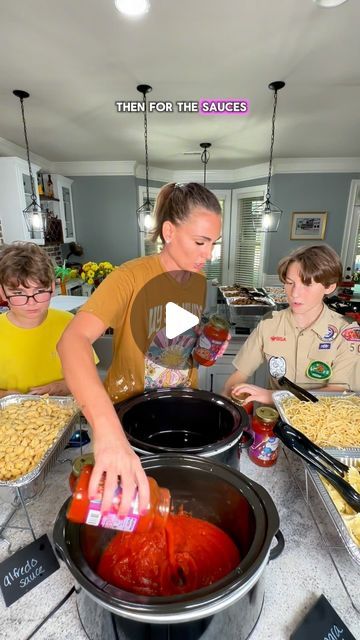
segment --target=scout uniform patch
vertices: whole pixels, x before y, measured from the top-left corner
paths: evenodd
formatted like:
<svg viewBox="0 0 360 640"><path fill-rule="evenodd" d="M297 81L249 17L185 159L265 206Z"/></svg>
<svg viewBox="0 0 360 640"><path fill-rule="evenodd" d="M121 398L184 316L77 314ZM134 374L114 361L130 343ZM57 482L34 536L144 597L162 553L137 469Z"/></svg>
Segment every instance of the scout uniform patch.
<svg viewBox="0 0 360 640"><path fill-rule="evenodd" d="M360 327L358 326L351 326L346 328L341 332L341 334L345 340L353 342L359 342L360 340Z"/></svg>
<svg viewBox="0 0 360 640"><path fill-rule="evenodd" d="M283 376L285 376L286 372L286 363L285 358L272 356L269 360L268 364L269 370L270 375L275 378L277 379Z"/></svg>
<svg viewBox="0 0 360 640"><path fill-rule="evenodd" d="M330 366L324 362L320 361L312 361L309 365L306 371L306 376L314 380L326 380L330 378L332 371Z"/></svg>
<svg viewBox="0 0 360 640"><path fill-rule="evenodd" d="M333 325L329 325L328 328L328 329L322 339L325 342L330 342L336 339L336 338L338 334L339 333L337 328Z"/></svg>

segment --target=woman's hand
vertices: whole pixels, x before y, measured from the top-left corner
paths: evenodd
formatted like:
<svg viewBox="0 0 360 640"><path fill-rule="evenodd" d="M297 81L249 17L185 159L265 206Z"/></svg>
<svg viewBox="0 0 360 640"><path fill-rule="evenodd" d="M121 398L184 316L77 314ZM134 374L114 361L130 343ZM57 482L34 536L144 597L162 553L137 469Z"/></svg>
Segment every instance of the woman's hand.
<svg viewBox="0 0 360 640"><path fill-rule="evenodd" d="M139 510L140 514L148 508L150 497L148 481L139 458L132 449L119 427L100 437L95 437L94 444L95 465L91 477L89 488L89 496L94 497L97 492L97 488L104 472L106 472L106 477L101 508L103 512L110 509L114 492L118 485L119 476L122 489L121 502L118 515L127 515L137 488L139 493Z"/></svg>
<svg viewBox="0 0 360 640"><path fill-rule="evenodd" d="M243 402L244 405L250 402L258 402L262 404L273 404L272 393L274 393L270 390L259 387L255 385L247 384L242 384L236 385L232 388L232 394L236 395L241 393L245 393L250 394Z"/></svg>
<svg viewBox="0 0 360 640"><path fill-rule="evenodd" d="M43 395L47 394L51 396L64 396L71 395L70 391L67 386L65 380L58 380L60 381L55 381L45 385L34 387L29 390L29 395Z"/></svg>

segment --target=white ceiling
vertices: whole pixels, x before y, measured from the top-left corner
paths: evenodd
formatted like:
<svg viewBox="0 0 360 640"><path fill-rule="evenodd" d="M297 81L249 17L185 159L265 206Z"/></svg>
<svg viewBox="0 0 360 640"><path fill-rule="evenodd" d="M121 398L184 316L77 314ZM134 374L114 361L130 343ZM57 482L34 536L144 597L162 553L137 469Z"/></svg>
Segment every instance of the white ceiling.
<svg viewBox="0 0 360 640"><path fill-rule="evenodd" d="M207 116L177 113L149 114L149 145L150 165L170 169L201 169L200 157L184 156L185 151L199 150L199 142L210 141L213 145L208 169L234 169L262 162L268 158L273 94L267 87L270 81L284 80L287 86L279 93L274 155L278 158L360 157L360 35L360 0L350 0L338 8L322 9L309 0L151 0L150 12L141 20L129 20L119 14L110 0L0 0L0 137L24 147L19 101L12 94L13 89L24 89L32 93L25 105L31 151L53 162L121 160L144 162L143 114L120 114L116 112L114 101L142 99L135 86L141 82L152 84L152 100L198 100L202 98L248 98L251 112L248 116Z"/></svg>

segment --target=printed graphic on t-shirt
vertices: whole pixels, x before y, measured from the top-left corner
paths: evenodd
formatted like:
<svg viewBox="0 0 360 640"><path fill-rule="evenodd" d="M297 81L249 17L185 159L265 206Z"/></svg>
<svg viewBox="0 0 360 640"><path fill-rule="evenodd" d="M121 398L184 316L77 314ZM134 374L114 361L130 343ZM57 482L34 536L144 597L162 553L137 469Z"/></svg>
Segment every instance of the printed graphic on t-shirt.
<svg viewBox="0 0 360 640"><path fill-rule="evenodd" d="M145 355L145 371L144 375L145 389L150 389L171 386L190 386L190 378L189 373L192 366L192 359L191 354L197 339L197 334L193 328L171 340L167 339L165 332L165 327L157 333L149 346L148 351Z"/></svg>

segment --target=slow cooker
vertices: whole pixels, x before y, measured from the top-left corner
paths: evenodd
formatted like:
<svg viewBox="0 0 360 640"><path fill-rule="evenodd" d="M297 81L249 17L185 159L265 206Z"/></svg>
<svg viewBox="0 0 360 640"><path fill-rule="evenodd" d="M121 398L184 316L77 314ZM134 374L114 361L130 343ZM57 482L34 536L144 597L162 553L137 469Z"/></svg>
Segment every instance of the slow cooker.
<svg viewBox="0 0 360 640"><path fill-rule="evenodd" d="M97 573L98 562L104 549L116 532L87 525L77 525L67 520L65 515L68 501L61 508L54 527L54 543L60 557L64 560L79 586L78 609L83 626L90 640L138 640L143 639L194 640L202 636L209 625L226 625L226 637L244 640L250 635L260 615L263 604L265 570L268 563L283 550L283 538L279 529L279 517L274 503L264 488L232 468L198 456L164 454L145 457L142 462L146 473L154 477L160 486L167 487L171 492L175 509L181 506L191 515L208 520L227 532L239 548L241 560L235 569L221 580L208 587L186 594L168 597L151 597L139 596L108 584ZM278 544L270 549L275 536Z"/></svg>
<svg viewBox="0 0 360 640"><path fill-rule="evenodd" d="M177 453L202 456L238 468L241 449L251 445L251 436L246 430L250 424L245 410L224 397L207 391L188 388L164 388L145 392L116 405L115 408L131 445L140 456L163 453Z"/></svg>

